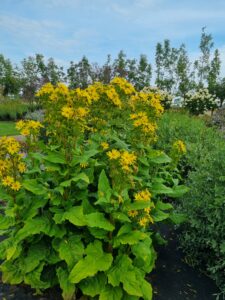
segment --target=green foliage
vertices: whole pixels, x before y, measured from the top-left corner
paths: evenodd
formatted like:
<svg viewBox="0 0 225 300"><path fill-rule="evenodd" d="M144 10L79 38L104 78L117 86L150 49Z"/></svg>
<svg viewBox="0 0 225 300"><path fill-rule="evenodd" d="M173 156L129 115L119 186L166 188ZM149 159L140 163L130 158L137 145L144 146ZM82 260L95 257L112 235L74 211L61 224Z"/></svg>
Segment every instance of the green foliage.
<svg viewBox="0 0 225 300"><path fill-rule="evenodd" d="M181 244L187 256L189 263L197 266L208 273L216 282L221 289L222 293L225 293L225 278L224 274L225 264L225 250L224 252L225 236L224 232L225 224L224 218L225 192L224 175L225 165L225 161L224 157L225 149L225 141L223 136L213 128L208 128L202 119L175 112L177 113L166 113L160 122L159 127L159 138L158 143L159 147L164 147L169 154L170 150L170 143L177 139L183 139L187 147L187 153L179 166L186 184L191 187L190 191L183 196L177 204L178 211L185 214L187 222L182 227Z"/></svg>
<svg viewBox="0 0 225 300"><path fill-rule="evenodd" d="M138 131L121 129L119 125L129 119L128 109L119 109L110 102L116 121L110 117L111 110L106 110L107 98L95 108L106 120L99 130L82 132L77 129L79 122L68 126L70 121L61 114L56 105L52 105L54 114L58 119L50 127L48 122L48 141L44 143L35 139L35 146L28 135L26 149L20 149L21 153L26 150L27 154L24 159L27 169L25 173L16 173L21 187L5 184L6 177L3 168L0 186L1 198L5 203L3 215L0 221L0 229L5 238L0 244L0 252L2 279L4 283L17 284L25 283L40 292L57 285L61 287L63 300L71 300L80 294L98 299L137 299L152 300L152 286L145 278L147 273L151 272L155 265L156 255L153 242L158 227L151 224L162 222L177 221L171 204L165 201L169 198L181 197L187 190L180 182L178 173L173 170L172 165L173 159L161 151L155 150L144 134L141 140ZM13 149L19 146L14 142L6 139L2 142L0 152L3 157L3 166L9 164L9 158L13 161L12 168L15 174L15 161L21 168L22 157ZM40 125L32 120L29 124L34 128ZM154 108L149 107L153 120ZM61 86L69 100L67 89ZM139 144L132 142L139 137ZM56 125L59 133L55 138ZM62 101L63 95L58 99ZM115 159L115 154L120 156Z"/></svg>
<svg viewBox="0 0 225 300"><path fill-rule="evenodd" d="M3 121L12 120L16 120L23 117L29 110L29 106L28 104L21 101L22 100L17 100L5 99L4 100L0 100L0 120L5 120Z"/></svg>

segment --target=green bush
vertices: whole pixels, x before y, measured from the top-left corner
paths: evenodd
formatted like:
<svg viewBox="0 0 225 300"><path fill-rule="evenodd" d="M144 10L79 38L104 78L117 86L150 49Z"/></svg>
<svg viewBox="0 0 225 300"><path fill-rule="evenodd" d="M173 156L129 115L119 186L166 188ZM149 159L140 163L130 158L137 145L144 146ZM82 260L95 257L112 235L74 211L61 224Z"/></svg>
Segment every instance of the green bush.
<svg viewBox="0 0 225 300"><path fill-rule="evenodd" d="M156 253L154 249L154 242L159 237L157 223L167 220L174 221L177 217L173 212L173 205L163 201L166 197L180 197L186 190L170 172L171 158L161 151L153 150L152 145L155 140L156 123L163 110L157 97L152 94L139 93L123 79L116 78L108 85L96 84L85 89L68 90L64 84L59 84L55 87L49 84L45 85L39 93L43 100L48 141L44 142L39 140L40 129L44 127L39 121L19 121L16 126L26 138L23 148L12 138L0 140L0 198L5 200L4 214L0 216L0 229L5 238L0 244L0 251L2 279L4 283L17 284L25 283L40 292L51 287L60 286L63 299L70 300L81 297L105 300L152 299L152 286L146 279L146 274L151 272L155 265ZM26 150L26 158L20 155Z"/></svg>
<svg viewBox="0 0 225 300"><path fill-rule="evenodd" d="M187 94L185 98L185 106L191 114L195 115L204 114L204 112L208 111L209 110L214 111L218 106L217 102L218 104L219 99L216 98L216 96L209 93L208 89L199 89L199 90L194 93L195 94L189 93Z"/></svg>
<svg viewBox="0 0 225 300"><path fill-rule="evenodd" d="M16 100L4 99L0 101L0 120L7 120L5 121L12 120L16 120L23 117L25 113L27 113L29 110L29 106L28 104L21 101L22 100Z"/></svg>
<svg viewBox="0 0 225 300"><path fill-rule="evenodd" d="M186 213L187 219L186 225L182 225L181 244L186 253L190 263L197 266L208 273L216 282L221 289L222 293L225 293L225 217L224 219L225 205L225 141L221 134L216 129L207 127L202 119L195 117L191 117L183 113L168 112L164 115L159 124L159 134L158 146L165 149L166 151L170 151L170 145L174 140L181 139L186 143L187 149L187 154L180 167L185 177L185 183L191 187L190 191L184 196L177 206L178 210Z"/></svg>

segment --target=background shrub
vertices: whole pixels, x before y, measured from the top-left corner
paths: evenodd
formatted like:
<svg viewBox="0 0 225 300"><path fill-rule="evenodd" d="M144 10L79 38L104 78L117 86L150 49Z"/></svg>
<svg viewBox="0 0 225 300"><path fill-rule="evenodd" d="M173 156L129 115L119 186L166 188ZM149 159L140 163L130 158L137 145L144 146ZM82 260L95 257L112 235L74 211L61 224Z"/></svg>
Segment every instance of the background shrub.
<svg viewBox="0 0 225 300"><path fill-rule="evenodd" d="M185 178L185 183L192 188L182 199L177 205L178 210L186 213L187 217L186 225L182 225L181 244L188 258L190 263L197 266L208 273L216 282L224 294L225 290L225 220L224 216L225 206L225 162L224 158L225 148L225 141L220 132L213 128L209 128L205 125L204 121L198 118L189 116L183 113L175 113L167 112L163 117L159 124L159 135L158 146L169 152L171 143L177 139L183 139L187 147L187 154L180 167Z"/></svg>
<svg viewBox="0 0 225 300"><path fill-rule="evenodd" d="M23 117L24 114L29 111L29 106L28 104L23 102L20 100L12 100L4 99L0 101L0 120L15 120Z"/></svg>

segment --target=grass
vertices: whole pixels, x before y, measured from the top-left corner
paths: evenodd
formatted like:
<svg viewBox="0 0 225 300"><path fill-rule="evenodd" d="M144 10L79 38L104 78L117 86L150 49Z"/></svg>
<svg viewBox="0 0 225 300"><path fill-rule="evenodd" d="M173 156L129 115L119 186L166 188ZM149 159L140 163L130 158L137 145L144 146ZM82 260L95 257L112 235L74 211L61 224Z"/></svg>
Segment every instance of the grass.
<svg viewBox="0 0 225 300"><path fill-rule="evenodd" d="M8 136L13 135L17 135L20 133L16 130L15 126L15 122L5 121L0 121L0 136Z"/></svg>

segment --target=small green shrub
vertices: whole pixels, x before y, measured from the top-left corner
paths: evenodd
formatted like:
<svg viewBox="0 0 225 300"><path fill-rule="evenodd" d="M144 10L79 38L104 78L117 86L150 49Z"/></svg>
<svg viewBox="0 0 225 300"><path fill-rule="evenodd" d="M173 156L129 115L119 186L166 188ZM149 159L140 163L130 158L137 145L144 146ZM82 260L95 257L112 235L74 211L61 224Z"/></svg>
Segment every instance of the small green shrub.
<svg viewBox="0 0 225 300"><path fill-rule="evenodd" d="M164 149L169 153L171 144L174 140L181 139L185 142L187 149L187 153L185 157L181 162L180 167L187 185L191 187L190 191L184 196L177 206L178 211L186 214L187 218L187 222L182 226L181 244L186 253L190 263L197 266L208 273L216 282L225 295L225 217L224 219L225 205L225 141L221 134L216 129L207 127L202 119L195 117L191 117L186 114L168 112L162 118L159 123L158 140L158 147Z"/></svg>

